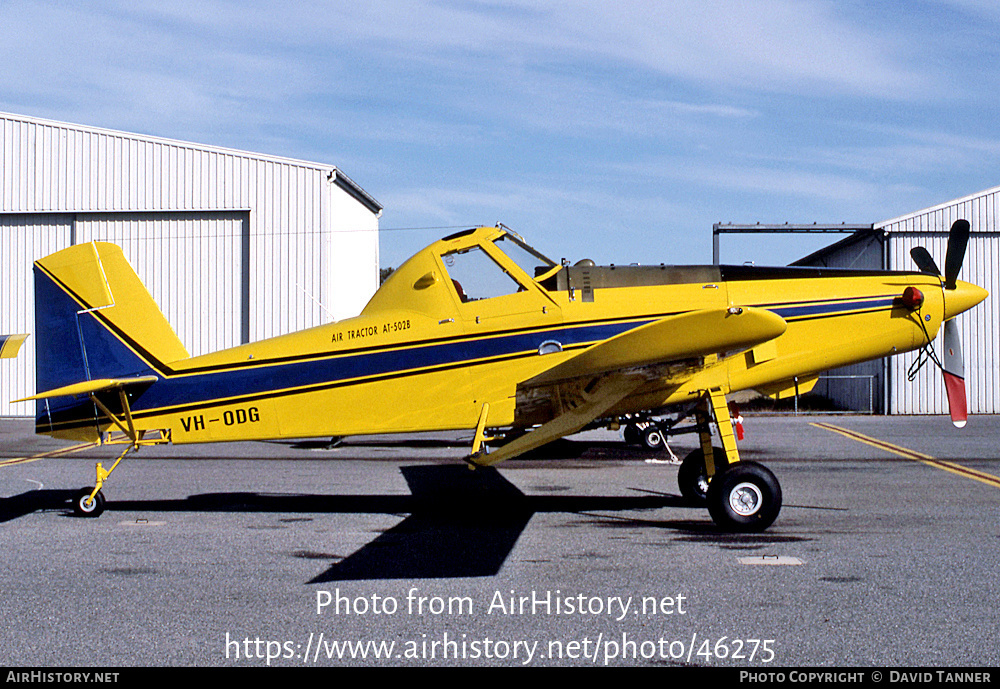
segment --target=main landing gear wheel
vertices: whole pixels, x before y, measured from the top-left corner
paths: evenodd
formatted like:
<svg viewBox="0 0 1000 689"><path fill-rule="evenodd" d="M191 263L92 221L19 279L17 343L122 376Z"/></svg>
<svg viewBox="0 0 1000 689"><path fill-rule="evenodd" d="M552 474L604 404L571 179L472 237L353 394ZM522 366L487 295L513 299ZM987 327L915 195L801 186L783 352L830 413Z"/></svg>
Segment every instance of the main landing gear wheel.
<svg viewBox="0 0 1000 689"><path fill-rule="evenodd" d="M103 495L99 490L92 500L90 498L93 488L81 488L75 495L73 502L73 508L75 516L84 517L95 518L99 516L103 513L105 506L105 499Z"/></svg>
<svg viewBox="0 0 1000 689"><path fill-rule="evenodd" d="M678 472L678 483L682 496L694 504L701 505L705 503L709 484L706 473L703 449L698 448L687 455L682 462ZM725 453L721 448L713 447L713 457L716 469L716 477L727 466Z"/></svg>
<svg viewBox="0 0 1000 689"><path fill-rule="evenodd" d="M772 524L778 515L782 504L782 495L780 485L771 471L757 463L740 461L715 476L709 485L706 498L710 515L715 523L724 530L745 532L762 531Z"/></svg>

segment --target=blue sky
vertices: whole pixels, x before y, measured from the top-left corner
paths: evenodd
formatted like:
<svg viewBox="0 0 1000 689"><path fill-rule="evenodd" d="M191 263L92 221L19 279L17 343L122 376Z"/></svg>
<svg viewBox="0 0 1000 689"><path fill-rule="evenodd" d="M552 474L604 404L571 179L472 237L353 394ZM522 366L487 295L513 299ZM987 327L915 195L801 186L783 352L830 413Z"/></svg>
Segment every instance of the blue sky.
<svg viewBox="0 0 1000 689"><path fill-rule="evenodd" d="M865 223L880 221L1000 184L1000 5L986 1L912 2L663 0L659 2L402 0L357 2L89 1L0 0L0 110L9 112L335 164L383 204L382 265L396 265L413 251L457 227L504 222L554 259L589 257L603 263L709 263L713 222ZM785 263L835 238L724 238L722 259L727 262Z"/></svg>

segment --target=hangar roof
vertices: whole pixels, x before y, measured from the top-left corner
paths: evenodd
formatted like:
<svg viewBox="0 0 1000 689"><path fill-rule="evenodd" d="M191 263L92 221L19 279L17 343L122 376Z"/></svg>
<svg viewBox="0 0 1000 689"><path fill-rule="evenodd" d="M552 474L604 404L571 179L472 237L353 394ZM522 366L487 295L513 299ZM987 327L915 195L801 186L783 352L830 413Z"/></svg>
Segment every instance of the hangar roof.
<svg viewBox="0 0 1000 689"><path fill-rule="evenodd" d="M1000 185L957 199L947 201L934 206L909 213L893 218L879 222L873 224L875 228L882 228L891 225L900 223L916 217L948 208L960 204L972 201L981 197L1000 192Z"/></svg>
<svg viewBox="0 0 1000 689"><path fill-rule="evenodd" d="M214 152L242 158L279 163L299 167L327 171L328 179L376 214L382 210L383 206L355 182L334 165L327 163L320 163L248 151L155 136L40 118L12 113L0 112L0 119L40 125L93 134L101 134L127 140L156 143L184 149Z"/></svg>

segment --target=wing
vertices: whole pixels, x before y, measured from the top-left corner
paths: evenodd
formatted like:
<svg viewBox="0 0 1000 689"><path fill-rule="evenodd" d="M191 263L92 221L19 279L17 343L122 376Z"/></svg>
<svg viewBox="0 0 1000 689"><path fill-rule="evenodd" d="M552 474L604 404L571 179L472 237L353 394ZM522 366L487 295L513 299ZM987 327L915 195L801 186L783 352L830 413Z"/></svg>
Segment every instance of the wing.
<svg viewBox="0 0 1000 689"><path fill-rule="evenodd" d="M746 349L779 336L786 330L786 323L779 315L765 309L750 307L733 307L694 311L664 318L620 334L591 347L570 359L523 383L525 387L541 386L560 381L623 370L655 366L721 352Z"/></svg>
<svg viewBox="0 0 1000 689"><path fill-rule="evenodd" d="M746 349L779 336L786 330L786 322L775 313L759 308L732 307L694 311L667 317L625 332L595 345L520 384L517 393L519 407L541 404L548 407L548 421L532 431L504 445L489 455L480 453L470 458L474 464L490 465L513 457L580 430L650 380L659 377L664 366L698 359L707 355Z"/></svg>

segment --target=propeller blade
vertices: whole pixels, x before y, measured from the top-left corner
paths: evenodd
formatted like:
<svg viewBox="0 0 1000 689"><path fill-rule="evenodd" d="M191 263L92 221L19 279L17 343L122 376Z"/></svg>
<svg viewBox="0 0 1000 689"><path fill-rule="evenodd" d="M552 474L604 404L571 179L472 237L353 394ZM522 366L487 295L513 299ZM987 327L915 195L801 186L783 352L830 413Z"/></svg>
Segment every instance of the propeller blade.
<svg viewBox="0 0 1000 689"><path fill-rule="evenodd" d="M966 220L960 219L953 224L950 231L945 261L945 288L950 289L955 289L957 278L963 264L970 233L970 223Z"/></svg>
<svg viewBox="0 0 1000 689"><path fill-rule="evenodd" d="M967 417L967 399L964 376L964 361L956 319L945 321L943 339L944 350L943 355L943 373L952 422L956 427L961 428L966 425Z"/></svg>
<svg viewBox="0 0 1000 689"><path fill-rule="evenodd" d="M915 247L911 250L910 254L912 258L921 272L928 273L934 275L941 275L939 268L927 249L922 247Z"/></svg>

